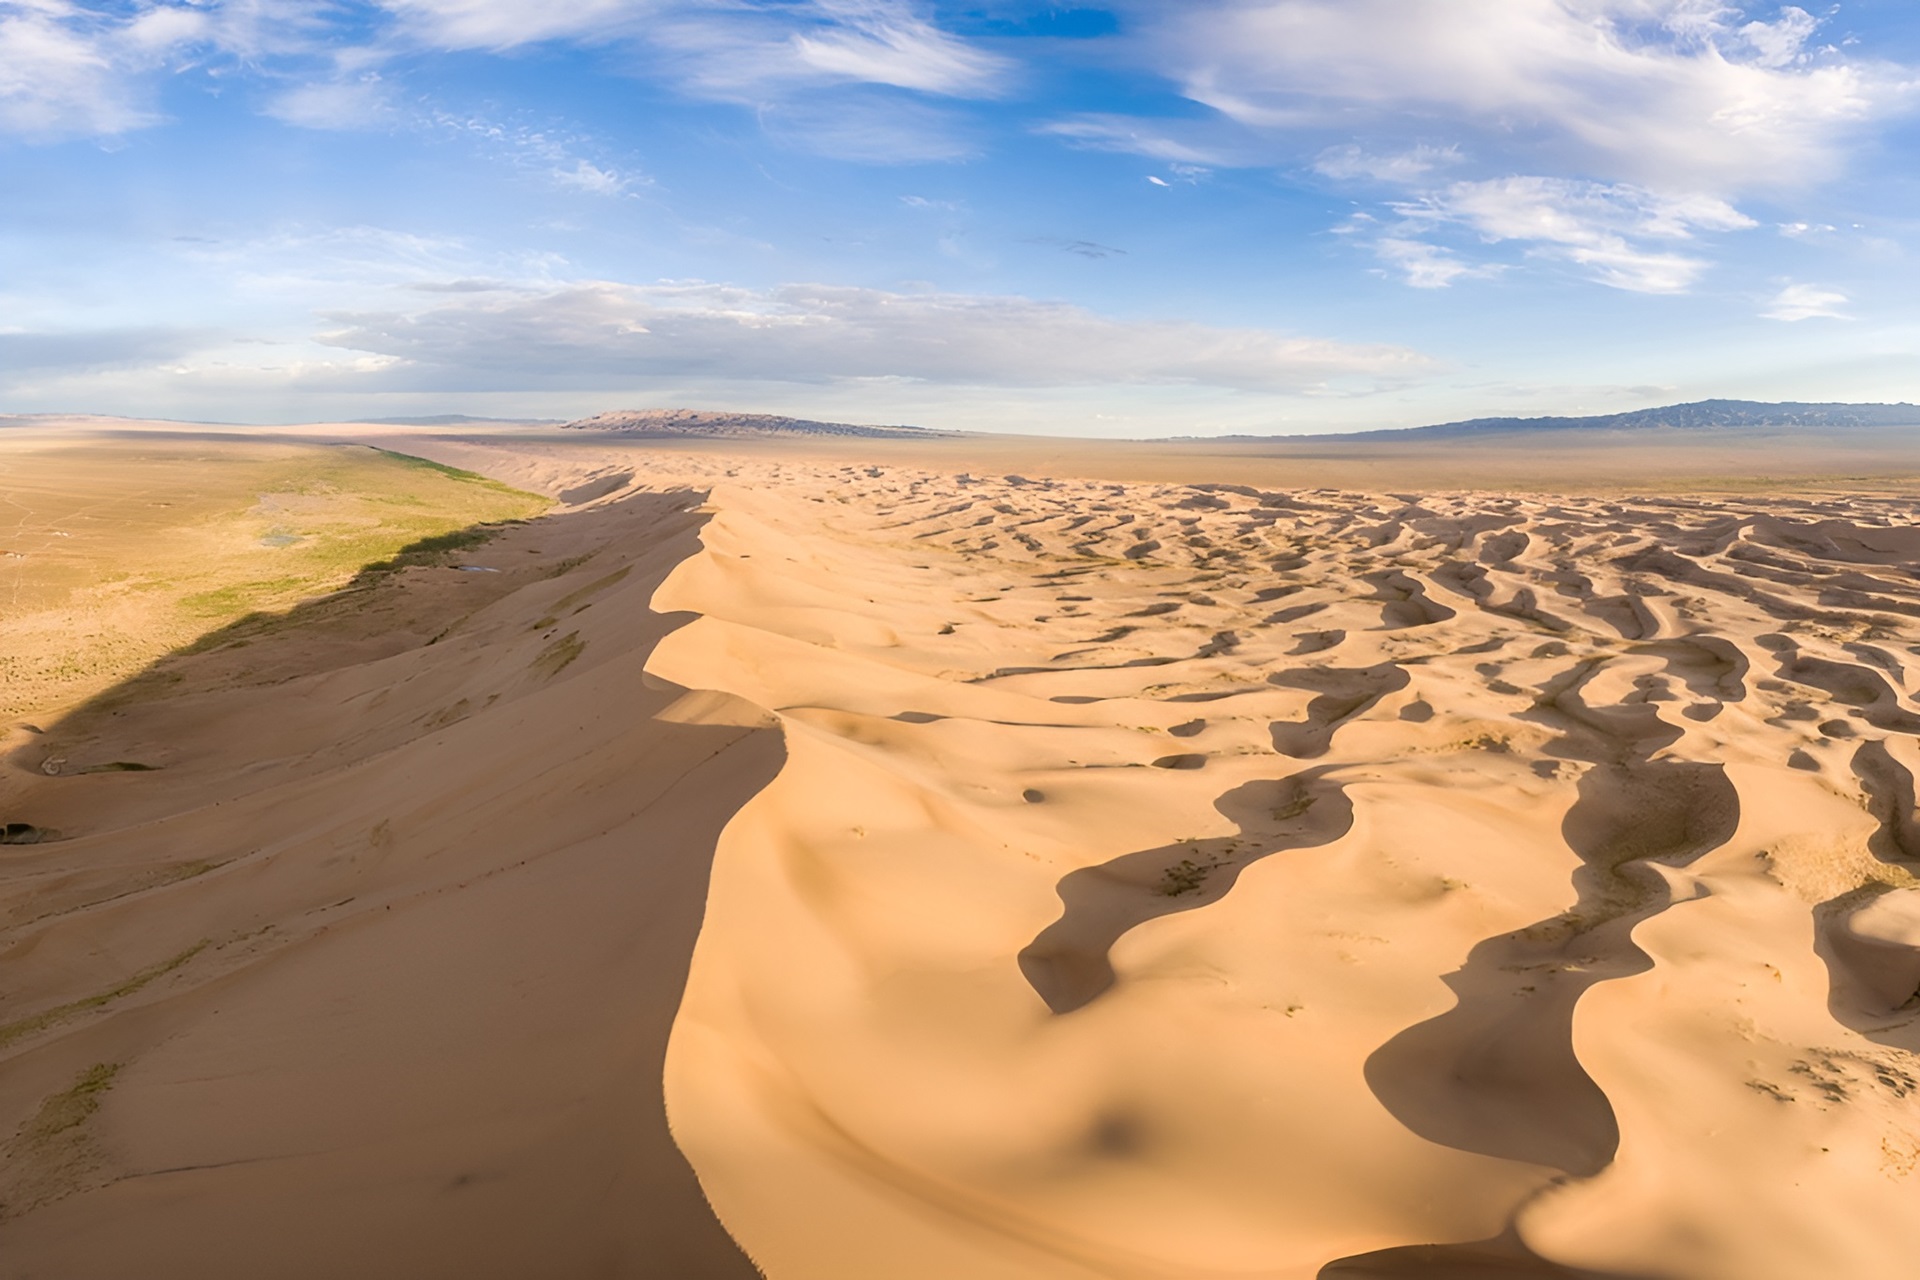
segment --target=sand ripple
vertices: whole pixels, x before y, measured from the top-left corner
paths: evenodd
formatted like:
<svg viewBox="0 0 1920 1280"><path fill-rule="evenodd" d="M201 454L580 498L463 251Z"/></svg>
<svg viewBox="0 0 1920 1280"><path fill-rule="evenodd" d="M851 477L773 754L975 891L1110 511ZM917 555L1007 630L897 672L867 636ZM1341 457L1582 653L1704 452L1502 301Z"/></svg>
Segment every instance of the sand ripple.
<svg viewBox="0 0 1920 1280"><path fill-rule="evenodd" d="M1867 498L1625 501L1114 484L761 463L714 490L704 554L675 570L655 604L702 615L663 642L649 669L777 712L789 740L786 768L727 828L667 1074L677 1133L727 1225L777 1280L917 1277L1908 1276L1914 1254L1920 900L1914 798L1920 539L1907 503Z"/></svg>

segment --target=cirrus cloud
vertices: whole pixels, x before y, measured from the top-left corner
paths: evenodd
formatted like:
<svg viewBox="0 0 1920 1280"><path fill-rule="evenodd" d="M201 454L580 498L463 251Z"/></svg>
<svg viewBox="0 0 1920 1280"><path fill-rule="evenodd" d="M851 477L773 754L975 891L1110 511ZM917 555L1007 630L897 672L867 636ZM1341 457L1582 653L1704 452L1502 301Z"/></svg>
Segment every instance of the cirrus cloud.
<svg viewBox="0 0 1920 1280"><path fill-rule="evenodd" d="M915 0L796 0L778 5L718 3L713 0L170 0L0 0L0 133L39 141L126 133L161 121L155 102L165 72L203 66L247 77L264 87L264 113L291 124L319 128L361 128L390 121L393 102L383 69L399 77L410 58L423 52L481 51L497 54L544 43L618 46L634 68L689 95L761 107L838 89L886 89L945 98L988 98L1001 94L1014 64L940 28Z"/></svg>
<svg viewBox="0 0 1920 1280"><path fill-rule="evenodd" d="M3 0L0 4L0 131L45 140L78 135L112 135L143 127L156 118L137 75L163 63L172 52L204 36L208 24L204 15L185 7L158 7L131 16L95 10L64 0Z"/></svg>
<svg viewBox="0 0 1920 1280"><path fill-rule="evenodd" d="M1143 12L1149 39L1186 95L1255 130L1364 132L1388 141L1409 128L1427 136L1446 126L1534 173L1564 168L1665 189L1727 191L1814 183L1836 171L1852 131L1867 120L1912 107L1917 79L1910 70L1811 45L1819 22L1795 6L1780 7L1768 22L1727 5L1689 0L1216 0Z"/></svg>
<svg viewBox="0 0 1920 1280"><path fill-rule="evenodd" d="M1580 267L1593 281L1623 290L1646 293L1684 293L1709 266L1708 260L1675 247L1703 233L1739 231L1759 225L1725 201L1711 196L1671 196L1628 185L1523 176L1493 180L1458 182L1417 201L1396 204L1396 210L1413 226L1450 223L1467 227L1487 243L1520 242L1534 255L1562 260Z"/></svg>

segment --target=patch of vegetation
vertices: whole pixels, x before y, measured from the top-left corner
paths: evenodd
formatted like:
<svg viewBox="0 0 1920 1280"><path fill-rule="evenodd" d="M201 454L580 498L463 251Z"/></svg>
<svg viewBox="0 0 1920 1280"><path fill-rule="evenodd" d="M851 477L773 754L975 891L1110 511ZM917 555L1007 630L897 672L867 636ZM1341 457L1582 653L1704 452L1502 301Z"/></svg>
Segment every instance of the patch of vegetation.
<svg viewBox="0 0 1920 1280"><path fill-rule="evenodd" d="M421 567L439 564L447 553L484 544L498 534L497 529L482 526L451 531L418 539L400 548L391 558L368 564L361 571L361 576L389 573L408 567Z"/></svg>
<svg viewBox="0 0 1920 1280"><path fill-rule="evenodd" d="M1317 797L1310 794L1303 794L1296 797L1288 803L1274 811L1274 818L1279 821L1288 821L1305 815L1315 805Z"/></svg>
<svg viewBox="0 0 1920 1280"><path fill-rule="evenodd" d="M1159 892L1164 896L1174 897L1197 891L1203 888L1207 878L1215 867L1209 863L1197 863L1190 859L1183 859L1178 863L1164 870Z"/></svg>
<svg viewBox="0 0 1920 1280"><path fill-rule="evenodd" d="M424 727L431 730L447 727L467 717L472 711L470 700L463 697L453 704L430 715L423 721Z"/></svg>
<svg viewBox="0 0 1920 1280"><path fill-rule="evenodd" d="M173 957L138 973L109 989L0 1026L0 1049L43 1031L75 1015L101 1008L117 1000L136 993L157 979L182 967L208 946L210 941L203 940Z"/></svg>
<svg viewBox="0 0 1920 1280"><path fill-rule="evenodd" d="M183 596L179 603L183 611L195 617L225 617L244 612L249 604L261 598L269 598L298 590L306 584L306 579L298 577L282 577L272 579L254 580L230 584L208 591Z"/></svg>
<svg viewBox="0 0 1920 1280"><path fill-rule="evenodd" d="M562 576L585 563L592 558L595 553L587 553L561 559L547 571L546 577L551 578Z"/></svg>
<svg viewBox="0 0 1920 1280"><path fill-rule="evenodd" d="M374 452L386 459L405 467L433 472L458 482L517 496L524 496L521 492L503 483L469 471L416 456L375 447ZM525 523L521 520L510 519L500 523Z"/></svg>
<svg viewBox="0 0 1920 1280"><path fill-rule="evenodd" d="M552 607L554 614L564 613L573 605L618 583L626 578L631 570L631 566L625 566L578 589L564 597Z"/></svg>
<svg viewBox="0 0 1920 1280"><path fill-rule="evenodd" d="M1176 897L1202 890L1211 874L1232 860L1226 854L1215 854L1201 861L1185 858L1164 870L1156 890L1161 896Z"/></svg>
<svg viewBox="0 0 1920 1280"><path fill-rule="evenodd" d="M45 1099L38 1109L0 1149L0 1221L9 1220L86 1187L101 1163L99 1148L90 1140L85 1124L100 1108L103 1096L112 1086L122 1065L102 1062L84 1070L70 1087Z"/></svg>
<svg viewBox="0 0 1920 1280"><path fill-rule="evenodd" d="M70 1088L47 1099L21 1132L21 1136L27 1143L42 1144L86 1122L100 1108L102 1095L110 1089L122 1064L98 1063L83 1072Z"/></svg>
<svg viewBox="0 0 1920 1280"><path fill-rule="evenodd" d="M578 631L570 632L549 644L538 654L530 665L535 670L550 676L556 675L578 658L585 647L585 642L580 639Z"/></svg>
<svg viewBox="0 0 1920 1280"><path fill-rule="evenodd" d="M22 536L59 537L52 552L12 564L9 628L0 632L0 718L74 706L126 680L170 652L236 647L262 637L289 609L379 582L366 567L430 563L476 545L552 505L547 499L453 468L387 450L253 441L224 443L215 451L198 442L96 442L53 450L11 449L0 495L17 488L34 495ZM165 691L143 678L134 697Z"/></svg>

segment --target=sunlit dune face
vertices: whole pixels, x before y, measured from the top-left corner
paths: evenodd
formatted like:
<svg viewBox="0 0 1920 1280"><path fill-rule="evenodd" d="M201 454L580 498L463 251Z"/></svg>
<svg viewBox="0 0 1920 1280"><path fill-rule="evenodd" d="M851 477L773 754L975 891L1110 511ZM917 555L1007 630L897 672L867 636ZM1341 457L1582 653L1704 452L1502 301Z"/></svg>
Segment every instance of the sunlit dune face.
<svg viewBox="0 0 1920 1280"><path fill-rule="evenodd" d="M680 566L659 601L703 616L656 652L650 669L779 710L789 739L787 768L728 828L668 1078L676 1127L729 1227L775 1275L1270 1275L1373 1274L1418 1245L1431 1265L1591 1269L1599 1274L1784 1275L1828 1257L1889 1277L1911 1242L1898 1203L1920 1132L1906 1116L1915 1071L1912 806L1920 604L1906 500L1867 497L1571 499L982 478L887 467L789 468L716 490L705 555ZM1746 1209L1791 1169L1807 1207L1758 1223Z"/></svg>

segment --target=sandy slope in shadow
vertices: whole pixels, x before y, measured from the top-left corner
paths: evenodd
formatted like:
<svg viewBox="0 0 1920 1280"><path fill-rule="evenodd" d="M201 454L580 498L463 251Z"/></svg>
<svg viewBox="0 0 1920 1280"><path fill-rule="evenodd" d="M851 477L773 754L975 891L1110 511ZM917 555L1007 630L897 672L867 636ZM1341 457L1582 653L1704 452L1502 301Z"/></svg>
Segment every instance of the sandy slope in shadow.
<svg viewBox="0 0 1920 1280"><path fill-rule="evenodd" d="M652 645L684 621L648 608L656 584L697 545L699 492L673 484L518 526L461 559L497 573L416 567L302 610L280 626L219 637L37 735L9 738L0 814L61 838L0 849L0 1275L12 1277L304 1277L755 1276L717 1221L667 1131L661 1067L722 824L780 767L780 740L752 717L642 675ZM87 772L101 762L140 762L149 769Z"/></svg>

